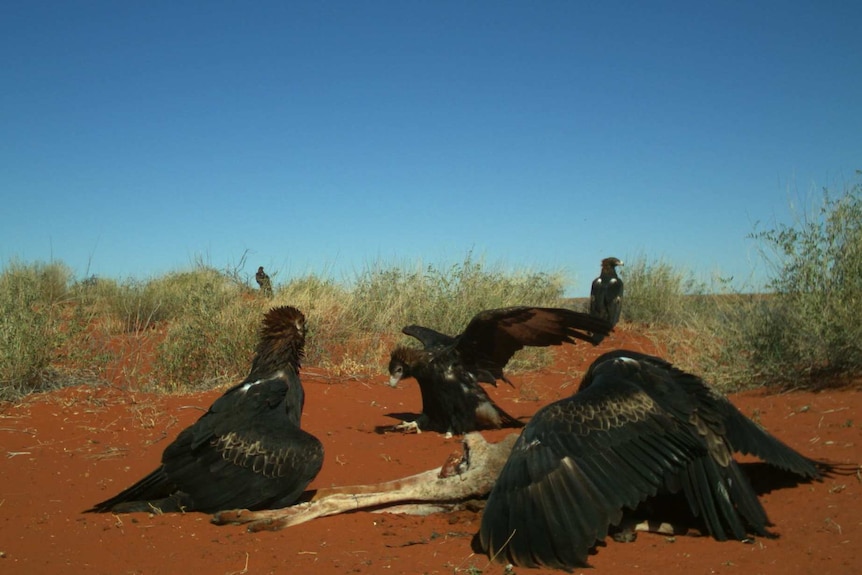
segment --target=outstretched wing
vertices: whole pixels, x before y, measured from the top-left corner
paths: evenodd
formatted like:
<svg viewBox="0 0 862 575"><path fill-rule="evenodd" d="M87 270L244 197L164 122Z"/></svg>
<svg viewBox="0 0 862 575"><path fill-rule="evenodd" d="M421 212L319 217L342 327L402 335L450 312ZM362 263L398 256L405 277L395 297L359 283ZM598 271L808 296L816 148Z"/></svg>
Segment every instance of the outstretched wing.
<svg viewBox="0 0 862 575"><path fill-rule="evenodd" d="M605 321L586 314L567 309L519 306L482 311L474 317L465 329L456 339L454 345L465 364L489 371L498 379L502 378L502 369L516 352L526 346L548 346L574 342L578 339L595 344L610 332L611 326Z"/></svg>
<svg viewBox="0 0 862 575"><path fill-rule="evenodd" d="M726 397L709 386L702 378L679 369L661 358L629 350L613 350L596 359L592 366L599 366L612 358L629 358L637 361L643 369L644 377L651 377L653 384L648 388L659 401L669 407L675 406L680 416L689 417L691 412L696 410L699 418L714 428L721 430L732 450L740 453L754 455L765 462L808 479L819 479L824 471L828 471L831 466L804 456L775 437L739 411ZM583 386L588 385L594 368L592 367L585 376ZM679 390L685 393L666 393L660 396L660 390Z"/></svg>
<svg viewBox="0 0 862 575"><path fill-rule="evenodd" d="M480 541L484 550L499 561L530 567L544 566L565 569L586 565L589 549L607 536L609 527L620 522L624 508L632 509L665 485L666 477L677 474L699 450L698 442L687 433L644 392L631 383L620 381L610 385L593 386L567 399L554 403L539 411L528 424L516 444L489 497L481 524Z"/></svg>
<svg viewBox="0 0 862 575"><path fill-rule="evenodd" d="M426 350L436 348L452 345L455 341L454 337L447 335L430 328L413 324L407 326L402 329L402 333L415 338L420 341Z"/></svg>
<svg viewBox="0 0 862 575"><path fill-rule="evenodd" d="M735 449L751 453L808 478L818 477L820 464L807 459L760 429L696 376L677 369L660 358L622 349L603 354L590 366L576 395L540 410L525 429L490 496L480 534L482 545L490 554L520 565L568 568L584 565L590 547L607 535L609 526L618 522L625 507L631 509L660 490L683 493L693 514L703 520L704 527L718 540L745 538L749 532L767 536L770 522L752 487L731 455Z"/></svg>
<svg viewBox="0 0 862 575"><path fill-rule="evenodd" d="M842 466L816 460L806 457L777 438L739 411L726 397L710 387L698 377L674 368L671 368L675 381L697 396L696 400L700 413L709 420L718 422L730 447L736 452L752 455L771 465L796 474L805 479L820 479L823 475L833 472L841 472Z"/></svg>

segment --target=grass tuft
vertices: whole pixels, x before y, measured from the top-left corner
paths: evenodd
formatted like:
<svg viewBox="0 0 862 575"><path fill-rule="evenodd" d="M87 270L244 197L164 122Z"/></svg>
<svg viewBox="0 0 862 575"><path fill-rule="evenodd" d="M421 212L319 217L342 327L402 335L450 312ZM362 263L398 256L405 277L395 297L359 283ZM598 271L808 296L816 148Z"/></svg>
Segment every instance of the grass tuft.
<svg viewBox="0 0 862 575"><path fill-rule="evenodd" d="M55 378L51 365L70 335L67 327L64 332L64 314L69 295L67 289L71 276L70 270L61 263L37 263L29 264L13 261L0 273L0 400L7 400L52 387Z"/></svg>
<svg viewBox="0 0 862 575"><path fill-rule="evenodd" d="M75 282L69 269L61 263L8 263L0 274L0 400L13 399L86 376L126 378L125 385L172 391L218 386L246 375L262 314L272 306L290 304L302 309L310 322L305 365L317 365L345 377L383 373L392 345L414 342L399 333L402 326L416 322L449 334L459 333L478 310L515 305L563 306L564 273L493 267L469 253L462 262L447 267L374 263L346 284L312 274L275 285L271 299L250 286L238 268L219 270L199 261L192 268L152 279L119 281L94 277ZM764 294L734 293L721 278L709 286L665 262L633 258L621 272L625 285L622 329L643 332L667 351L667 358L726 390L774 384L812 389L862 376L862 200L862 186L856 184L835 198L826 190L818 211L800 216L794 225L753 232L750 237L759 243L771 279ZM548 360L548 350L529 347L516 355L510 369L534 369ZM138 351L148 370L123 365L129 348Z"/></svg>

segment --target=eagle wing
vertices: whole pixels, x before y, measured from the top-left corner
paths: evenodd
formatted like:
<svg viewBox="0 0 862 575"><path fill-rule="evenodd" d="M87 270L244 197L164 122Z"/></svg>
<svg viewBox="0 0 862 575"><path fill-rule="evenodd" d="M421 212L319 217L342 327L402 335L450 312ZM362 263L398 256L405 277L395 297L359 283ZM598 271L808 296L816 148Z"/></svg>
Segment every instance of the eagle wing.
<svg viewBox="0 0 862 575"><path fill-rule="evenodd" d="M606 287L600 277L594 279L591 285L590 300L590 314L596 317L608 318L605 302L605 297Z"/></svg>
<svg viewBox="0 0 862 575"><path fill-rule="evenodd" d="M194 424L184 429L162 454L162 464L154 471L117 495L94 506L89 512L119 512L146 511L157 508L163 511L194 510L208 512L233 508L281 507L292 503L322 467L323 447L316 438L299 428L305 395L298 374L303 353L306 329L305 316L291 305L271 308L264 316L250 372L245 380L226 390Z"/></svg>
<svg viewBox="0 0 862 575"><path fill-rule="evenodd" d="M724 436L732 451L755 456L769 464L809 479L816 479L822 476L822 471L830 469L830 465L806 457L784 443L739 411L725 396L714 389L699 377L679 369L661 358L629 350L614 350L597 359L593 365L598 365L607 359L625 357L636 360L643 370L644 377L650 377L653 383L648 389L664 405L675 410L680 417L690 417L693 412L714 430ZM684 390L684 393L671 393L670 390ZM585 378L585 385L589 378L589 372Z"/></svg>
<svg viewBox="0 0 862 575"><path fill-rule="evenodd" d="M213 406L196 424L185 430L163 454L165 472L180 491L193 494L193 509L206 512L235 508L281 507L292 504L319 471L323 460L323 447L319 440L301 429L290 417L290 411L302 408L296 405L285 405L291 401L301 403L290 391L291 387L301 385L295 374L290 373L234 387Z"/></svg>
<svg viewBox="0 0 862 575"><path fill-rule="evenodd" d="M698 442L636 385L622 380L609 385L596 385L540 410L525 428L500 474L487 502L480 530L480 543L490 556L522 566L564 568L586 565L589 549L607 536L609 527L618 524L625 508L631 509L666 485L666 477L677 474L699 450Z"/></svg>
<svg viewBox="0 0 862 575"><path fill-rule="evenodd" d="M163 512L189 510L208 512L237 508L255 509L265 507L276 508L292 504L319 471L323 460L323 447L315 437L300 429L292 410L301 409L302 393L298 376L291 372L280 372L274 377L236 385L220 396L199 420L182 431L163 453L161 465L151 473L117 495L96 505L87 511L106 512L150 511L157 507Z"/></svg>
<svg viewBox="0 0 862 575"><path fill-rule="evenodd" d="M502 379L502 369L516 352L526 346L548 346L574 342L579 339L595 344L610 332L611 326L603 320L569 309L519 306L482 311L473 317L463 332L455 340L453 345L466 365L489 371L498 379Z"/></svg>
<svg viewBox="0 0 862 575"><path fill-rule="evenodd" d="M818 466L757 427L696 376L677 369L663 359L617 349L598 358L587 371L577 394L541 409L524 429L489 498L479 537L489 554L519 565L567 568L585 565L590 547L608 535L608 528L620 521L624 509L634 509L641 501L662 491L683 493L694 516L700 517L709 533L717 539L743 539L751 532L766 536L769 520L752 487L731 455L735 449L749 452L807 477L816 477Z"/></svg>
<svg viewBox="0 0 862 575"><path fill-rule="evenodd" d="M452 345L456 341L454 337L444 334L433 329L414 324L406 326L401 330L403 334L413 337L421 342L423 346L426 350L434 348L444 347Z"/></svg>

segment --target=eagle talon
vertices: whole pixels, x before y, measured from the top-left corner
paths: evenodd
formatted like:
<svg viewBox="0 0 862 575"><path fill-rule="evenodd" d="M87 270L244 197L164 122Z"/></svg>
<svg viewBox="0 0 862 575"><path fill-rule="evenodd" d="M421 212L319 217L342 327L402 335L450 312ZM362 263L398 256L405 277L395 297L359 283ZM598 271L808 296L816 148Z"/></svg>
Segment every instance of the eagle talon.
<svg viewBox="0 0 862 575"><path fill-rule="evenodd" d="M419 425L416 421L405 421L401 423L394 426L395 429L402 431L406 433L414 433L421 434L422 432Z"/></svg>

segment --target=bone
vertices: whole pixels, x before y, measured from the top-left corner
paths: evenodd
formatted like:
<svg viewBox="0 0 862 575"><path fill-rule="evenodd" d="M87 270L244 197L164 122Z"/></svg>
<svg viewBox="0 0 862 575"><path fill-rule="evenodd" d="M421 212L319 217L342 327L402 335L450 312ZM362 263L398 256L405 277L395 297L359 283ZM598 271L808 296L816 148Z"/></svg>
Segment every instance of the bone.
<svg viewBox="0 0 862 575"><path fill-rule="evenodd" d="M450 456L443 466L411 476L377 484L318 489L310 501L282 509L257 511L239 510L222 511L214 515L212 522L218 525L245 524L250 532L275 531L322 517L360 510L398 512L407 509L416 509L419 504L431 504L432 509L437 506L442 509L451 508L450 503L467 499L484 497L490 492L517 438L517 434L512 434L496 444L488 443L479 432L466 434L462 442L464 451L460 459Z"/></svg>

